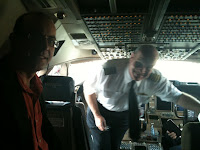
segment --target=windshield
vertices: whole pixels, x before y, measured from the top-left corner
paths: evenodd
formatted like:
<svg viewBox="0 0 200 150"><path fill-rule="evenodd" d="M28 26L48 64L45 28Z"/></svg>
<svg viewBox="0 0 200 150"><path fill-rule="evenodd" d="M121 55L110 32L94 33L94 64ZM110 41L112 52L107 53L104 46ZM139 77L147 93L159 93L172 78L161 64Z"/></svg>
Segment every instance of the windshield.
<svg viewBox="0 0 200 150"><path fill-rule="evenodd" d="M195 82L200 83L200 64L198 63L189 62L183 61L170 61L158 60L154 68L160 71L164 77L165 77L169 80L176 80L182 82ZM100 60L96 61L92 61L83 63L71 64L69 65L68 72L68 76L72 77L74 79L75 83L75 85L82 84L86 78L88 74L89 73L93 72L93 73L106 61ZM49 74L50 75L63 75L60 73L62 69L61 65L56 65Z"/></svg>
<svg viewBox="0 0 200 150"><path fill-rule="evenodd" d="M198 63L189 62L183 61L168 61L158 60L154 68L158 69L167 79L172 80L177 80L181 82L196 82L200 83L200 64Z"/></svg>

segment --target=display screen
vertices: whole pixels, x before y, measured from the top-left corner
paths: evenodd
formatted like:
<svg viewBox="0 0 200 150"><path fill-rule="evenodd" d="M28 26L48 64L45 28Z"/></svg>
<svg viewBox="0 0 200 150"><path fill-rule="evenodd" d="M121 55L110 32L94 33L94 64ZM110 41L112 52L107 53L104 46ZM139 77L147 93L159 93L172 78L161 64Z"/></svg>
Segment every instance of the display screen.
<svg viewBox="0 0 200 150"><path fill-rule="evenodd" d="M149 119L156 120L158 120L160 118L156 115L149 115Z"/></svg>
<svg viewBox="0 0 200 150"><path fill-rule="evenodd" d="M157 110L164 110L171 111L172 109L172 102L170 102L162 101L158 96L157 99Z"/></svg>

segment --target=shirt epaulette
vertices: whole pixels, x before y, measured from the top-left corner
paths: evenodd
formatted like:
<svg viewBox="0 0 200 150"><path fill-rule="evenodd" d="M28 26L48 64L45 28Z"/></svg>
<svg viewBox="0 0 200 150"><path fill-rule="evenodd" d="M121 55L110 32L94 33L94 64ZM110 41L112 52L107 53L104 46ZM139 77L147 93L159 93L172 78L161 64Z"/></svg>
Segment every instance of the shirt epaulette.
<svg viewBox="0 0 200 150"><path fill-rule="evenodd" d="M117 67L105 67L104 69L105 75L117 74L115 73L117 73L116 68Z"/></svg>
<svg viewBox="0 0 200 150"><path fill-rule="evenodd" d="M159 82L161 78L161 76L155 73L151 73L148 79L152 80L154 82Z"/></svg>

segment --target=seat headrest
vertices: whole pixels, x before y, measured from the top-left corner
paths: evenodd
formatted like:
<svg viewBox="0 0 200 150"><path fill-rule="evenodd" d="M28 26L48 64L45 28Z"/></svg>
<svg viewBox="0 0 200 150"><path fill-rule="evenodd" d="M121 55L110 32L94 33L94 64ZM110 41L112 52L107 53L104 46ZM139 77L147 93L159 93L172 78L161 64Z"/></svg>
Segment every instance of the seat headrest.
<svg viewBox="0 0 200 150"><path fill-rule="evenodd" d="M69 102L74 101L74 82L72 78L71 77L61 76L45 76L42 82L43 82L43 97L45 101L60 101Z"/></svg>
<svg viewBox="0 0 200 150"><path fill-rule="evenodd" d="M181 136L181 144L182 150L199 150L200 148L199 142L200 130L200 123L198 122L190 122L186 124L185 123Z"/></svg>

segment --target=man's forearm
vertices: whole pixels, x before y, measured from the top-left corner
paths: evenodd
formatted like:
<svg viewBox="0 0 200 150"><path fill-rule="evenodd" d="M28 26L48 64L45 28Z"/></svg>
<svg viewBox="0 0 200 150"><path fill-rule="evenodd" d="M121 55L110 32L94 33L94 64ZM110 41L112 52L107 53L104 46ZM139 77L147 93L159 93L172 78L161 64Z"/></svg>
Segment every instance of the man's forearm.
<svg viewBox="0 0 200 150"><path fill-rule="evenodd" d="M101 115L99 110L96 98L96 94L94 93L90 95L85 95L85 97L86 101L92 112L94 116L98 116Z"/></svg>
<svg viewBox="0 0 200 150"><path fill-rule="evenodd" d="M183 93L180 97L177 102L177 104L187 109L192 110L198 113L200 113L200 101L198 100L194 97L186 93Z"/></svg>

